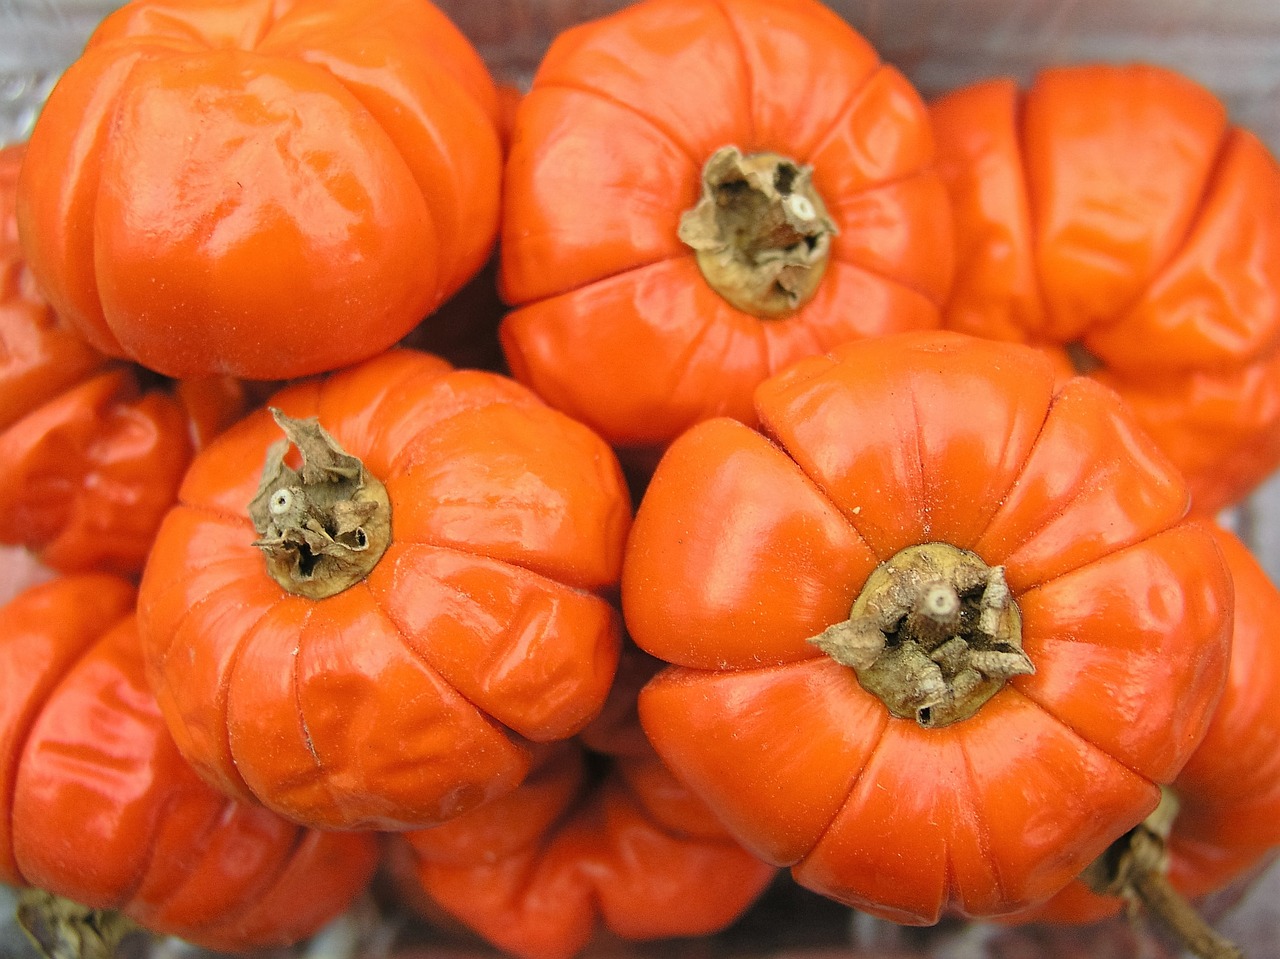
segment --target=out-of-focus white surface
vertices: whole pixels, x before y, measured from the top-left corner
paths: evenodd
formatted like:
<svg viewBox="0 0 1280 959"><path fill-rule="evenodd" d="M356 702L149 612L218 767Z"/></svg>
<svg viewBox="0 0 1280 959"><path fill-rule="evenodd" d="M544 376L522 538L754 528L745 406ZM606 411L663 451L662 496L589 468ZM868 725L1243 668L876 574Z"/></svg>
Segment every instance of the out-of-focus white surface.
<svg viewBox="0 0 1280 959"><path fill-rule="evenodd" d="M1275 0L827 0L828 4L868 37L888 60L902 68L927 96L992 75L1011 75L1026 81L1042 65L1090 60L1157 62L1183 71L1216 92L1226 102L1236 122L1255 130L1280 153L1280 3ZM119 3L108 0L0 0L0 140L20 137L57 72L74 58L97 22ZM562 28L626 6L625 0L439 0L440 4L472 39L500 78L520 82L528 79L551 38Z"/></svg>

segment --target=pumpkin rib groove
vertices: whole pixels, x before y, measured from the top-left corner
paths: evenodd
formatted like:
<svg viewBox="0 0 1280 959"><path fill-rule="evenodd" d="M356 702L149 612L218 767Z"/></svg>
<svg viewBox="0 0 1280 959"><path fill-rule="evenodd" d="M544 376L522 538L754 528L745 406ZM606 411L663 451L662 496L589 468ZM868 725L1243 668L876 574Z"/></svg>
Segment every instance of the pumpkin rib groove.
<svg viewBox="0 0 1280 959"><path fill-rule="evenodd" d="M989 867L989 871L996 893L1000 900L1007 901L1009 897L1007 881L1001 870L998 857L993 854L993 844L991 836L990 824L980 808L969 799L975 794L977 780L973 759L970 752L968 741L962 736L957 742L963 760L968 781L965 796L966 807L972 816L983 857ZM951 901L951 892L961 890L956 876L950 844L946 845L947 877L947 897L944 902Z"/></svg>
<svg viewBox="0 0 1280 959"><path fill-rule="evenodd" d="M1179 239L1170 245L1169 253L1163 261L1153 265L1149 275L1130 300L1110 315L1105 322L1104 328L1111 328L1130 314L1156 280L1171 263L1175 262L1195 233L1204 205L1224 161L1232 127L1228 122L1224 127L1216 145L1213 158L1206 168L1205 176L1199 186L1196 202ZM1035 214L1031 188L1027 178L1027 165L1024 158L1028 156L1025 141L1025 110L1027 99L1025 90L1018 90L1015 112L1015 140L1018 151L1018 173L1023 195L1027 202L1027 216L1032 264L1031 272L1041 309L1047 309L1041 274L1038 264L1040 248L1035 240L1041 236ZM1091 330L1086 330L1083 338L1087 338Z"/></svg>
<svg viewBox="0 0 1280 959"><path fill-rule="evenodd" d="M821 154L834 137L840 133L846 122L849 113L856 108L871 81L886 66L881 60L858 88L846 94L846 99L838 111L834 120L826 132L815 140L809 151L810 155L816 156ZM911 173L877 182L858 189L841 194L844 197L858 196L869 190L893 184L919 174L920 170Z"/></svg>
<svg viewBox="0 0 1280 959"><path fill-rule="evenodd" d="M838 235L831 245L831 261L847 268L856 269L872 277L916 294L931 304L940 315L946 298L936 299L918 285L900 277L893 276L875 266L861 262L852 256ZM876 192L882 187L889 187L915 179L931 177L929 171L920 171L896 180L879 183L849 194L849 196L872 194ZM842 207L836 205L833 219ZM798 316L803 314L803 309L792 315Z"/></svg>
<svg viewBox="0 0 1280 959"><path fill-rule="evenodd" d="M711 0L711 4L725 21L727 32L737 53L743 76L743 85L749 97L754 100L756 81L745 42L742 37L738 24L723 0ZM749 125L748 141L753 144L758 143L758 131L753 110L749 107L744 113Z"/></svg>
<svg viewBox="0 0 1280 959"><path fill-rule="evenodd" d="M147 878L156 857L156 846L154 842L145 842L139 867L130 887L119 896L117 901L109 907L136 914L138 906L135 900ZM214 829L217 819L210 819L203 823L199 839L192 837L190 844L185 850L179 866L184 870L183 880L188 879L196 871L194 865L197 857L202 850L202 843ZM170 810L181 803L182 795L177 792L171 792L154 812L149 839L154 840L156 827L167 818ZM166 891L171 893L180 888L181 882L172 885Z"/></svg>
<svg viewBox="0 0 1280 959"><path fill-rule="evenodd" d="M625 112L629 116L640 120L657 132L682 155L686 158L695 169L700 169L702 164L692 152L689 146L675 135L671 128L657 118L643 112L635 105L601 90L583 83L574 83L563 77L539 83L538 90L573 92L613 106Z"/></svg>
<svg viewBox="0 0 1280 959"><path fill-rule="evenodd" d="M310 604L307 608L306 615L297 632L297 643L294 649L292 660L292 690L295 708L298 717L304 744L314 763L320 782L326 781L325 775L326 770L315 747L303 708L299 680L297 664L301 656L303 644L308 640L309 629L319 604ZM330 795L331 803L334 797Z"/></svg>
<svg viewBox="0 0 1280 959"><path fill-rule="evenodd" d="M524 738L509 727L490 714L450 681L446 677L432 661L428 653L413 643L408 634L380 602L374 591L365 580L364 585L368 591L375 609L392 627L407 652L421 663L440 681L441 685L447 686L458 698L472 708L484 723L491 725L517 744L524 742Z"/></svg>
<svg viewBox="0 0 1280 959"><path fill-rule="evenodd" d="M233 908L220 913L217 921L201 930L207 934L216 935L223 930L233 927L258 906L261 898L269 894L289 871L308 838L309 829L295 825L289 851L282 855L276 867L260 879L251 890L247 890L239 902ZM217 821L224 821L235 805L235 800L228 799Z"/></svg>
<svg viewBox="0 0 1280 959"><path fill-rule="evenodd" d="M1121 767L1138 779L1147 783L1153 782L1148 776L1132 768L1129 764L1114 756L1108 751L1078 731L1073 725L1062 719L1050 708L1016 685L1017 676L1001 693L1007 692L1020 698L1051 718L1056 723L1061 726L1077 739L1116 765Z"/></svg>
<svg viewBox="0 0 1280 959"><path fill-rule="evenodd" d="M882 747L890 717L887 710L878 710L881 720L880 726L875 735L875 743L867 752L857 772L850 778L849 787L844 796L839 802L833 804L833 813L825 826L821 829L805 854L793 865L798 866L804 863L815 850L821 847L834 824L841 818L856 792L865 772L871 765Z"/></svg>
<svg viewBox="0 0 1280 959"><path fill-rule="evenodd" d="M174 621L173 631L169 637L169 641L163 650L157 651L154 660L158 666L162 667L177 640L177 636L181 629L198 610L206 603L211 601L224 590L231 589L239 589L238 581L231 581L209 592L183 610L180 616ZM213 562L204 568L212 568L222 563L241 562L240 558ZM175 584L174 589L181 589L183 584Z"/></svg>
<svg viewBox="0 0 1280 959"><path fill-rule="evenodd" d="M1228 122L1218 140L1213 158L1206 170L1206 174L1198 190L1192 214L1177 242L1171 245L1168 256L1153 267L1149 280L1130 302L1114 312L1114 318L1107 324L1108 328L1124 320L1146 293L1159 279L1167 268L1178 260L1194 237L1205 211L1206 202L1212 194L1220 173L1225 167L1234 128ZM1230 369L1236 364L1229 364Z"/></svg>

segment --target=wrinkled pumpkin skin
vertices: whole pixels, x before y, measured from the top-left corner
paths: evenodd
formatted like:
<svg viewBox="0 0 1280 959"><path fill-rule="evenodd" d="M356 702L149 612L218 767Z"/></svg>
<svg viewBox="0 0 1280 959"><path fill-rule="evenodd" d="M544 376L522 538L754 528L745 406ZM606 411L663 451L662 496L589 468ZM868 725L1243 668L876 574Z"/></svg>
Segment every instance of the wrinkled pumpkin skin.
<svg viewBox="0 0 1280 959"><path fill-rule="evenodd" d="M130 577L139 573L163 515L174 502L181 477L196 450L243 413L251 401L244 384L223 376L177 383L157 381L133 365L114 362L88 345L81 334L56 313L42 294L19 245L16 205L18 174L27 151L24 143L0 150L0 543L25 546L44 564L63 572L107 571Z"/></svg>
<svg viewBox="0 0 1280 959"><path fill-rule="evenodd" d="M574 741L549 754L518 790L434 829L407 832L392 853L398 888L406 901L430 917L448 914L498 947L524 959L572 959L603 932L632 941L705 935L721 930L743 913L764 889L777 871L736 844L708 808L669 772L646 741L636 713L636 693L661 665L628 643L604 710Z"/></svg>
<svg viewBox="0 0 1280 959"><path fill-rule="evenodd" d="M1109 390L1082 376L1061 384L1053 364L1030 348L939 331L862 341L800 363L761 385L756 395L760 431L721 418L692 429L668 449L642 501L628 546L622 593L627 625L639 646L670 664L639 695L640 720L659 754L745 846L813 890L895 922L930 924L945 914L977 917L1003 914L1048 898L1157 805L1160 783L1172 782L1204 734L1226 679L1231 625L1231 582L1212 532L1188 519L1186 485ZM1035 673L1014 676L969 718L935 729L893 715L849 669L808 641L846 618L873 569L905 549L927 543L949 543L999 567L1022 617L1021 643Z"/></svg>
<svg viewBox="0 0 1280 959"><path fill-rule="evenodd" d="M948 329L1034 345L1048 352L1065 372L1076 366L1118 391L1141 425L1187 477L1196 509L1210 513L1238 501L1280 464L1280 166L1254 134L1229 124L1224 107L1210 92L1172 71L1152 66L1081 65L1046 70L1023 92L1010 80L987 81L948 94L930 107L938 144L938 163L955 211L958 268L954 290L943 311Z"/></svg>
<svg viewBox="0 0 1280 959"><path fill-rule="evenodd" d="M424 0L185 0L181 3L147 0L126 5L106 18L53 91L34 128L20 183L19 219L26 258L54 307L99 350L178 378L222 374L262 380L287 379L344 366L390 347L480 269L497 233L501 160L496 91L482 59L442 12Z"/></svg>
<svg viewBox="0 0 1280 959"><path fill-rule="evenodd" d="M300 383L277 394L269 403L295 419L313 418L388 491L392 542L366 578L325 599L293 595L269 575L246 506L254 499L269 449L283 437L266 410L246 418L196 458L156 539L140 588L139 619L149 674L176 741L204 778L233 796L257 800L303 824L332 828L405 829L438 824L516 787L532 766L536 743L571 737L601 709L614 674L621 641L621 617L606 596L616 590L632 506L616 459L599 436L542 403L524 387L496 374L456 369L428 354L399 349L328 377Z"/></svg>
<svg viewBox="0 0 1280 959"><path fill-rule="evenodd" d="M202 782L180 756L146 681L134 616L135 590L128 582L106 574L81 574L30 587L0 610L6 629L0 640L0 829L0 881L15 886L34 886L92 908L117 910L153 932L176 935L210 949L238 951L292 944L310 935L343 911L367 885L380 854L376 836L302 829L258 806L228 799Z"/></svg>

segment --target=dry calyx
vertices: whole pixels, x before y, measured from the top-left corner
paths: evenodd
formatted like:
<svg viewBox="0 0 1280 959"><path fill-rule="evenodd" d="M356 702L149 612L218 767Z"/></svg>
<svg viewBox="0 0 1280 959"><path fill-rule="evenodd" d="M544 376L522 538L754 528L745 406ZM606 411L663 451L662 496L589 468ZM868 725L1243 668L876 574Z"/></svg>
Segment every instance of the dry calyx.
<svg viewBox="0 0 1280 959"><path fill-rule="evenodd" d="M1034 666L1021 648L1021 615L1005 581L1002 566L988 566L977 554L943 543L930 543L905 548L873 571L854 604L849 619L832 626L810 640L834 660L855 670L860 684L883 701L891 714L933 729L969 718L1014 676L1034 673Z"/></svg>
<svg viewBox="0 0 1280 959"><path fill-rule="evenodd" d="M270 447L258 491L247 509L260 538L254 543L264 554L269 574L288 592L311 599L322 599L338 593L363 580L379 561L391 539L391 506L383 483L368 473L359 459L346 453L316 419L296 420L273 408L271 413L288 438ZM301 467L295 470L285 462L291 444L301 453Z"/></svg>
<svg viewBox="0 0 1280 959"><path fill-rule="evenodd" d="M1168 878L1168 840L1178 813L1177 797L1172 790L1163 787L1159 805L1144 821L1117 840L1081 874L1081 879L1094 892L1100 895L1120 897L1124 902L1132 919L1144 913L1156 920L1190 952L1201 959L1243 959L1243 951L1217 933L1172 885Z"/></svg>
<svg viewBox="0 0 1280 959"><path fill-rule="evenodd" d="M744 155L737 147L729 146L715 151L702 170L703 191L698 203L683 214L678 229L679 238L695 251L699 266L706 281L733 306L760 318L778 318L794 312L813 299L826 268L833 238L838 231L812 181L812 169L773 152Z"/></svg>

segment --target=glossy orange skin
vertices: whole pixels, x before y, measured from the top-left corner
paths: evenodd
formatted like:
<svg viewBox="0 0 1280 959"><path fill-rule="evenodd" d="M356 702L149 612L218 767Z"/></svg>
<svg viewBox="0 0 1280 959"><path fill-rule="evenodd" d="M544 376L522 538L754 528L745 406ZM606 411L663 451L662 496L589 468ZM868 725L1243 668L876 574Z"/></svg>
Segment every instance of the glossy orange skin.
<svg viewBox="0 0 1280 959"><path fill-rule="evenodd" d="M175 501L180 481L198 446L244 412L245 396L235 381L219 378L185 386L196 406L194 417L178 394L162 389L142 390L135 370L120 367L103 371L32 411L0 435L0 542L25 545L50 567L65 572L98 570L133 576L141 571L161 520Z"/></svg>
<svg viewBox="0 0 1280 959"><path fill-rule="evenodd" d="M58 317L38 290L20 248L16 210L17 180L27 145L19 143L0 149L0 432L29 412L108 363L106 357L90 347L76 330Z"/></svg>
<svg viewBox="0 0 1280 959"><path fill-rule="evenodd" d="M174 501L178 484L195 450L243 413L249 400L241 383L221 377L144 387L136 368L110 362L60 319L37 289L18 244L15 204L18 171L25 149L20 145L0 151L0 543L21 545L35 552L44 564L65 572L100 570L135 576L140 571L161 518Z"/></svg>
<svg viewBox="0 0 1280 959"><path fill-rule="evenodd" d="M286 379L346 365L390 347L480 268L496 236L501 159L494 85L476 51L439 10L424 0L148 0L129 4L106 18L50 96L33 132L21 181L20 224L30 265L54 306L100 350L179 378L224 374L256 379Z"/></svg>
<svg viewBox="0 0 1280 959"><path fill-rule="evenodd" d="M1169 838L1169 876L1177 891L1192 899L1221 889L1263 864L1280 844L1280 755L1275 748L1274 725L1280 710L1280 635L1275 618L1280 592L1239 538L1219 527L1212 530L1225 556L1234 584L1234 622L1230 669L1226 687L1205 736L1171 786L1179 801L1179 812ZM1077 880L1052 899L1017 918L1030 921L1089 922L1120 911L1123 905L1119 900L1095 895Z"/></svg>
<svg viewBox="0 0 1280 959"><path fill-rule="evenodd" d="M627 550L622 595L627 625L639 646L671 664L639 694L640 720L661 757L718 814L738 841L815 891L896 922L928 925L944 915L995 916L1052 895L1152 808L1203 735L1225 680L1230 637L1231 583L1210 531L1184 518L1188 499L1182 480L1108 390L1083 377L1058 385L1054 365L1030 348L933 332L857 342L800 363L761 385L756 400L764 434L724 418L701 424L671 445L642 501ZM807 640L845 617L873 568L905 547L933 540L972 550L990 565L1001 564L1023 618L1023 645L1037 672L1015 678L968 720L935 730L891 717L882 703Z"/></svg>
<svg viewBox="0 0 1280 959"><path fill-rule="evenodd" d="M265 410L240 422L196 458L159 533L142 580L139 618L151 679L180 748L206 779L232 795L255 798L298 822L332 828L412 828L437 824L516 787L531 768L534 741L560 740L578 731L601 708L614 673L621 639L620 616L603 594L616 589L632 508L617 462L603 441L504 376L476 371L456 371L437 357L404 349L281 392L269 402L294 418L314 417L387 488L392 508L392 544L365 580L330 598L314 602L285 592L268 574L247 512L269 447L282 435Z"/></svg>
<svg viewBox="0 0 1280 959"><path fill-rule="evenodd" d="M655 0L565 31L553 42L518 110L505 176L500 279L505 297L515 308L499 330L512 373L551 403L592 426L617 447L662 447L692 423L721 414L754 423L751 395L758 382L796 358L819 353L845 340L939 325L939 306L950 285L953 255L945 193L932 167L933 144L924 108L910 84L834 13L813 0ZM729 305L702 277L692 252L676 235L680 216L699 198L702 166L714 151L728 144L750 152L773 151L813 167L814 182L838 228L830 263L814 300L786 319L761 320Z"/></svg>
<svg viewBox="0 0 1280 959"><path fill-rule="evenodd" d="M399 885L407 901L431 916L442 910L499 948L523 959L570 959L603 930L628 941L711 934L730 924L759 896L776 872L732 841L707 807L668 771L645 740L634 710L638 689L659 665L628 646L604 711L578 739L549 756L516 791L434 829L404 833L403 848L391 854ZM606 771L592 776L587 765L588 752Z"/></svg>
<svg viewBox="0 0 1280 959"><path fill-rule="evenodd" d="M86 574L58 579L23 592L2 610L6 631L0 638L0 675L4 682L0 713L0 882L38 887L91 907L117 909L152 931L175 935L212 949L235 950L290 944L310 935L342 911L370 880L379 852L374 836L306 831L257 806L234 802L206 786L180 757L146 682L133 615L134 589L127 582L104 574Z"/></svg>
<svg viewBox="0 0 1280 959"><path fill-rule="evenodd" d="M939 164L956 212L958 267L953 295L943 311L946 326L966 333L1039 345L1068 370L1067 344L1082 345L1101 365L1090 373L1123 395L1142 426L1187 476L1196 508L1211 512L1240 499L1280 463L1280 165L1250 132L1229 126L1224 107L1207 90L1168 70L1147 66L1073 66L1044 71L1024 93L1010 80L988 81L954 92L932 105Z"/></svg>

